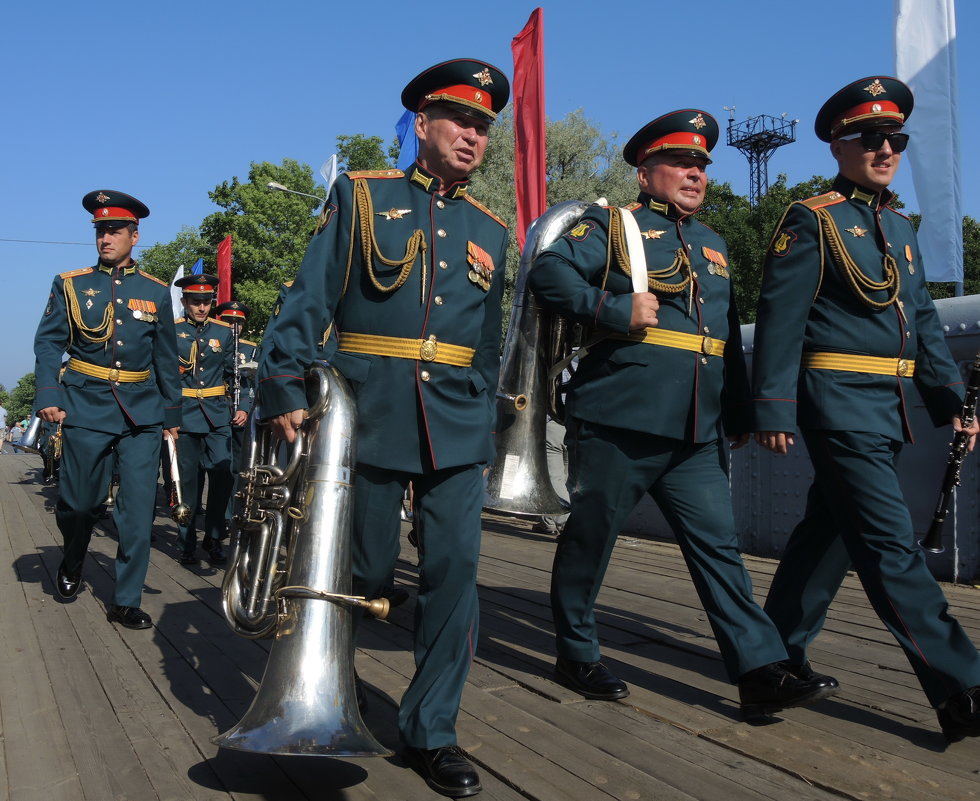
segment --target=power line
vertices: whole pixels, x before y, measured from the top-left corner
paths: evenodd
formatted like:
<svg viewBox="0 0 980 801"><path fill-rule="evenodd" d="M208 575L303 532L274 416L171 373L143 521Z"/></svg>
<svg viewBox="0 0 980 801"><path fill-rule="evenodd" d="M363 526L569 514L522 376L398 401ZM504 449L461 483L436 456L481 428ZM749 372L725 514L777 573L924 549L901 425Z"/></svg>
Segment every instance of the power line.
<svg viewBox="0 0 980 801"><path fill-rule="evenodd" d="M77 245L91 247L96 244L93 242L79 242L57 241L12 239L4 238L0 238L0 242L35 244L73 245ZM153 245L137 245L133 247L142 248L153 247Z"/></svg>

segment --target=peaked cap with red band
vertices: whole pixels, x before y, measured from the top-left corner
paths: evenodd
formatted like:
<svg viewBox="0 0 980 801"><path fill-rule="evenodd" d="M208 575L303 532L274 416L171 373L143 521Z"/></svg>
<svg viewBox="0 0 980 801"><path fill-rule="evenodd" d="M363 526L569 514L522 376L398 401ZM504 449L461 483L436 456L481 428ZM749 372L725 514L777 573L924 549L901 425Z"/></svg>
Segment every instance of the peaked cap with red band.
<svg viewBox="0 0 980 801"><path fill-rule="evenodd" d="M215 314L218 318L244 321L247 317L250 311L247 306L238 301L232 300L221 304L216 307Z"/></svg>
<svg viewBox="0 0 980 801"><path fill-rule="evenodd" d="M678 152L703 158L712 163L709 154L718 140L719 132L718 124L714 117L707 112L696 109L683 109L666 114L652 121L639 130L624 147L623 156L627 163L635 167L641 165L649 156L662 151Z"/></svg>
<svg viewBox="0 0 980 801"><path fill-rule="evenodd" d="M427 69L411 80L402 92L401 99L404 107L413 112L420 111L430 104L440 102L462 106L469 114L476 114L492 122L507 103L510 90L509 81L501 71L486 62L464 59L456 59L441 63Z"/></svg>
<svg viewBox="0 0 980 801"><path fill-rule="evenodd" d="M214 294L216 288L220 282L218 277L210 274L194 274L185 276L175 282L174 285L181 288L183 295L205 294L210 295Z"/></svg>
<svg viewBox="0 0 980 801"><path fill-rule="evenodd" d="M913 108L914 98L908 86L896 78L885 76L870 76L851 83L840 90L824 103L816 117L814 125L816 136L827 143L844 134L868 130L883 126L902 126L907 120Z"/></svg>
<svg viewBox="0 0 980 801"><path fill-rule="evenodd" d="M82 200L83 207L93 215L92 224L107 223L116 223L120 226L132 223L138 224L140 219L149 216L149 210L142 202L131 196L115 190L95 190L85 195Z"/></svg>

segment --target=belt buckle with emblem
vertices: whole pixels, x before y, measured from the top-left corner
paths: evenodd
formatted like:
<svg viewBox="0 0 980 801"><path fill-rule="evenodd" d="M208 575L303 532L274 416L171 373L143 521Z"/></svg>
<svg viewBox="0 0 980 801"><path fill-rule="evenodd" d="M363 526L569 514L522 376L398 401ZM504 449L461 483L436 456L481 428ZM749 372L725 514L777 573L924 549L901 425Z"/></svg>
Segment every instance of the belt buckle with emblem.
<svg viewBox="0 0 980 801"><path fill-rule="evenodd" d="M908 360L904 359L899 359L897 364L897 368L896 372L898 376L903 377L907 375L909 371L909 364Z"/></svg>
<svg viewBox="0 0 980 801"><path fill-rule="evenodd" d="M420 345L420 358L422 361L431 362L435 360L437 354L438 346L437 340L435 335L430 335L428 339L422 341Z"/></svg>

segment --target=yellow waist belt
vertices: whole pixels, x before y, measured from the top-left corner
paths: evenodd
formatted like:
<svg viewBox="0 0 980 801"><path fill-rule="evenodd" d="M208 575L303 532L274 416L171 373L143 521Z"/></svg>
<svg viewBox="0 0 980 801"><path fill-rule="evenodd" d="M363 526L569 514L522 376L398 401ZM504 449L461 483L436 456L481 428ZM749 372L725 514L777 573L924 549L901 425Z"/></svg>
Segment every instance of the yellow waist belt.
<svg viewBox="0 0 980 801"><path fill-rule="evenodd" d="M815 369L824 369L904 377L914 376L915 364L914 360L822 352L812 352L803 354L802 366Z"/></svg>
<svg viewBox="0 0 980 801"><path fill-rule="evenodd" d="M643 334L613 334L611 338L657 345L701 353L712 356L723 356L726 341L703 336L656 328L647 328Z"/></svg>
<svg viewBox="0 0 980 801"><path fill-rule="evenodd" d="M150 370L138 371L129 371L113 368L106 368L79 360L70 357L67 368L88 376L117 383L128 383L146 381L150 376Z"/></svg>
<svg viewBox="0 0 980 801"><path fill-rule="evenodd" d="M224 396L226 393L226 386L220 386L201 388L196 389L192 388L182 388L182 396L187 397L202 398Z"/></svg>
<svg viewBox="0 0 980 801"><path fill-rule="evenodd" d="M462 367L470 367L475 353L475 349L436 341L435 334L426 339L411 339L352 333L340 333L339 338L339 351L418 360Z"/></svg>

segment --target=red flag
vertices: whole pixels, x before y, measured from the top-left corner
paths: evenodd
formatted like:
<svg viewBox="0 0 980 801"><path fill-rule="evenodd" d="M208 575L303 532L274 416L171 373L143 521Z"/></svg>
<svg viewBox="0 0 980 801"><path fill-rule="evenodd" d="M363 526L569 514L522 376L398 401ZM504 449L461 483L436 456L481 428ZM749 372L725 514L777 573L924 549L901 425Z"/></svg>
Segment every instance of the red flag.
<svg viewBox="0 0 980 801"><path fill-rule="evenodd" d="M232 237L230 233L219 245L217 249L217 267L219 282L217 293L217 305L230 301L232 297L231 289L232 281Z"/></svg>
<svg viewBox="0 0 980 801"><path fill-rule="evenodd" d="M547 208L545 174L546 170L545 137L543 34L543 10L539 7L534 10L524 28L512 41L514 64L514 81L515 180L517 203L517 238L519 246L523 251L527 229L531 222L543 213Z"/></svg>

